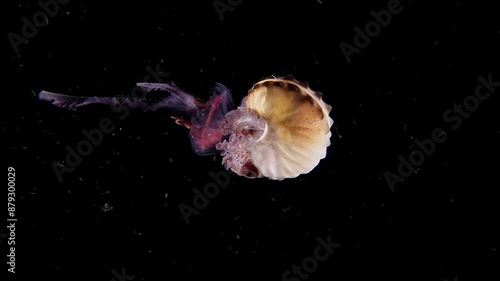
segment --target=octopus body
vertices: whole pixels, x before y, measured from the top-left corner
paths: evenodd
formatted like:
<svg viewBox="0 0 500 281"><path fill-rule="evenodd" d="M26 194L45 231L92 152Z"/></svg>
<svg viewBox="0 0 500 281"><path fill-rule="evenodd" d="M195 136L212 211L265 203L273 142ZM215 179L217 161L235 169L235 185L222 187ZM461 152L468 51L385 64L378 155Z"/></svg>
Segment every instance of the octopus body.
<svg viewBox="0 0 500 281"><path fill-rule="evenodd" d="M305 84L289 78L272 78L263 80L255 84L237 109L229 112L221 126L221 130L224 135L230 135L229 139L218 144L217 149L222 150L223 162L226 168L231 170L240 175L250 178L266 177L272 179L280 180L286 178L293 178L311 171L326 155L326 148L330 145L331 127L334 121L328 116L332 108L322 100L321 93L313 91Z"/></svg>
<svg viewBox="0 0 500 281"><path fill-rule="evenodd" d="M114 106L127 106L148 111L167 110L178 123L190 129L190 138L194 152L200 155L209 155L220 154L225 168L247 178L259 178L264 177L275 180L295 177L308 173L317 166L320 160L326 157L326 151L330 143L332 120L329 115L332 108L322 100L322 93L311 90L308 84L297 81L291 76L268 78L258 82L251 88L238 107L234 106L230 92L224 85L217 83L212 96L207 102L201 102L179 88L173 82L163 83L137 83L146 91L168 91L170 95L158 101L125 98L68 96L44 91L40 92L39 99L48 101L57 106L73 110L86 105L98 103Z"/></svg>

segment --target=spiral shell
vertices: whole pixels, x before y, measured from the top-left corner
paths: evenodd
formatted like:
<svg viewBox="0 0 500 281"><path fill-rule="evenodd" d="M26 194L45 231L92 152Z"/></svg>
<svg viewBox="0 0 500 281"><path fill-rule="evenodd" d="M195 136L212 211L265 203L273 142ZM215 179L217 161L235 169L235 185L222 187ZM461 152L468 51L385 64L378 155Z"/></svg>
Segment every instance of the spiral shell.
<svg viewBox="0 0 500 281"><path fill-rule="evenodd" d="M311 171L326 155L326 148L330 145L331 129L333 121L329 116L332 107L322 100L322 93L313 91L309 88L308 84L300 82L288 76L279 78L269 78L256 83L237 109L229 112L221 126L222 133L230 137L218 145L217 149L222 150L223 162L225 166L240 175L251 178L258 177L265 177L276 180L281 180L285 178L293 178Z"/></svg>

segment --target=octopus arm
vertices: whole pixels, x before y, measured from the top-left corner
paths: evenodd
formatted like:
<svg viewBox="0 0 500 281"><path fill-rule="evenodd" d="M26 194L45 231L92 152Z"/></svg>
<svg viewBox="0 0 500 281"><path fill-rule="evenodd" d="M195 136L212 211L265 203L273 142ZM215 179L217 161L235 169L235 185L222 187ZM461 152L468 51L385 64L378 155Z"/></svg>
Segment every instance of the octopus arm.
<svg viewBox="0 0 500 281"><path fill-rule="evenodd" d="M234 109L233 101L229 90L224 85L217 83L214 89L213 94L207 103L193 114L191 118L191 123L190 138L194 152L200 155L213 155L221 153L216 149L216 145L223 139L223 135L220 129L221 124L225 119L225 115L230 111Z"/></svg>

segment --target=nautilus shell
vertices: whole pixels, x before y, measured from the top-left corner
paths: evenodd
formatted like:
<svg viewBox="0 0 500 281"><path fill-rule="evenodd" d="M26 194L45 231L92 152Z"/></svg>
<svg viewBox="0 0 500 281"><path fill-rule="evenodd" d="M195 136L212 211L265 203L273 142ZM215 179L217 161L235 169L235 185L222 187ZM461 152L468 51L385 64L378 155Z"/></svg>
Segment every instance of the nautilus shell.
<svg viewBox="0 0 500 281"><path fill-rule="evenodd" d="M332 108L322 100L322 93L311 90L307 83L302 83L289 76L277 78L273 77L257 82L250 90L236 109L229 90L221 84L216 84L212 97L205 104L176 86L173 82L163 83L138 83L137 85L148 92L156 90L170 92L169 96L158 101L143 99L100 97L76 97L41 91L38 99L49 101L60 107L75 110L81 106L97 103L112 105L114 108L126 106L146 111L167 110L176 122L190 129L190 138L194 152L200 155L210 155L219 154L223 157L222 162L225 168L247 178L259 178L264 177L275 180L296 177L310 172L326 155L326 151L330 143L332 120L329 115Z"/></svg>
<svg viewBox="0 0 500 281"><path fill-rule="evenodd" d="M278 180L286 178L293 178L311 171L326 154L326 148L330 145L331 127L334 121L328 116L332 108L323 101L320 93L312 91L307 85L290 78L269 78L256 83L237 109L228 113L221 127L222 133L231 137L217 145L217 149L222 150L223 162L226 168L246 177L265 177Z"/></svg>

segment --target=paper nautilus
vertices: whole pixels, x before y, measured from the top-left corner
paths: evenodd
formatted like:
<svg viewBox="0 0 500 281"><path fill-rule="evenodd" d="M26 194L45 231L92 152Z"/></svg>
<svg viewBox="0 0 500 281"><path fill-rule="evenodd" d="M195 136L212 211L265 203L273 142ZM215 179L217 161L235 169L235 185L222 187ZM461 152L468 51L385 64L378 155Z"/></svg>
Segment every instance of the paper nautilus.
<svg viewBox="0 0 500 281"><path fill-rule="evenodd" d="M225 168L247 178L258 178L265 177L275 180L296 177L310 172L326 155L326 151L330 143L332 120L329 115L331 107L322 100L322 93L311 90L308 84L297 81L292 76L273 77L257 82L243 99L240 106L236 108L233 103L230 91L222 84L216 83L212 97L206 102L200 101L176 86L173 82L163 83L138 83L137 85L147 92L154 91L168 91L170 95L162 99L154 101L145 99L118 97L85 97L64 95L43 91L39 92L39 99L49 101L58 107L74 110L81 106L98 103L111 105L113 110L120 110L124 107L137 108L146 111L167 110L178 125L183 125L190 129L189 135L194 153L201 155L210 155L219 154L223 157L222 162Z"/></svg>

